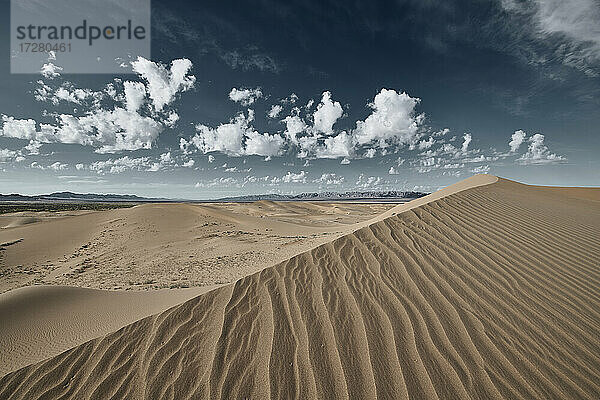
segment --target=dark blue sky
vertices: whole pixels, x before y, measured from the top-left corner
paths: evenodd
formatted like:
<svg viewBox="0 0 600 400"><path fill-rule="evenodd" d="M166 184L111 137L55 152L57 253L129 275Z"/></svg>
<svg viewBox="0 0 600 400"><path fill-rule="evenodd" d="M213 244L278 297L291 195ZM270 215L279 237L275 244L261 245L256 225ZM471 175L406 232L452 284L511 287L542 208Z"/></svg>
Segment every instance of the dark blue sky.
<svg viewBox="0 0 600 400"><path fill-rule="evenodd" d="M31 193L58 190L131 193L198 198L241 193L388 188L392 189L435 188L482 171L534 183L570 185L600 185L598 154L600 147L600 4L593 0L549 1L359 1L353 2L305 1L204 2L154 0L152 6L152 61L168 65L175 59L189 59L193 65L188 73L196 77L194 88L178 94L172 105L180 117L175 126L163 129L148 149L121 150L100 154L94 145L68 144L63 140L48 140L35 155L21 149L30 142L5 134L0 139L0 149L6 150L0 161L0 192L18 191ZM37 76L9 74L9 12L1 12L1 50L6 56L0 64L0 113L12 118L45 121L43 111L63 113L73 109L62 105L52 106L34 99ZM421 101L413 108L390 109L387 118L406 110L408 120L416 123L415 130L390 132L383 145L375 124L371 143L360 142L357 121L365 121L376 109L368 106L383 89L394 90L389 103L403 92ZM251 131L280 136L286 143L265 162L266 152L248 150L247 136L243 136L240 152L208 143L207 134L220 138L221 131L208 132L243 112ZM294 114L293 106L304 106L312 98L316 104L309 110L302 109L297 116L307 125L301 135L317 140L305 155L290 139L284 117ZM343 112L330 131L317 129L314 113L324 91L331 92L332 105L339 101ZM57 78L79 87L98 91L115 77L108 75L63 75ZM345 130L350 138L348 157L319 150L325 138L336 137ZM262 96L248 106L228 99L231 89L260 89ZM508 142L517 130L525 131L521 145L512 153ZM181 137L189 141L200 132L199 146L179 147ZM275 103L283 106L276 119L265 116ZM128 157L122 168L108 168L122 157ZM299 97L295 104L283 101L293 92ZM143 76L123 75L122 79L144 81ZM465 132L471 137L463 150ZM445 127L450 132L431 136ZM158 158L168 152L172 161ZM207 128L204 132L193 127L199 124ZM10 3L2 1L2 8L7 11ZM248 108L252 109L255 117L250 121ZM146 161L129 162L146 157Z"/></svg>

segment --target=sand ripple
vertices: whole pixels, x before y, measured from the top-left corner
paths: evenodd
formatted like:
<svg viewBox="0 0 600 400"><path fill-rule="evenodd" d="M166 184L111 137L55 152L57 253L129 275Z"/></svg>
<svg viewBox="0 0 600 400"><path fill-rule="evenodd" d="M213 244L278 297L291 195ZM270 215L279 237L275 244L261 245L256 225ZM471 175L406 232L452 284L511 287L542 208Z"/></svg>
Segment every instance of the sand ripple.
<svg viewBox="0 0 600 400"><path fill-rule="evenodd" d="M539 399L567 398L600 399L600 203L589 199L565 196L563 192L500 181L453 194L375 223L267 269L77 347L48 360L24 368L0 379L0 398L23 399L48 398L146 398L150 399L223 398L430 399L496 398Z"/></svg>

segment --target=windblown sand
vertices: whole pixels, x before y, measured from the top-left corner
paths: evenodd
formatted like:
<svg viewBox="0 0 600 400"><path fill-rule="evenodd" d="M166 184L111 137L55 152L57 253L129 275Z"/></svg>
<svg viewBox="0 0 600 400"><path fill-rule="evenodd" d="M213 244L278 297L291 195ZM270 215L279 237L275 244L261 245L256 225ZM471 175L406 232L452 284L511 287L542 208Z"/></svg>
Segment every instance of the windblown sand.
<svg viewBox="0 0 600 400"><path fill-rule="evenodd" d="M533 187L489 176L476 176L436 194L389 210L363 227L268 268L85 343L55 357L31 365L0 378L0 398L146 398L150 399L221 398L351 398L413 399L568 398L600 399L600 197L598 191Z"/></svg>
<svg viewBox="0 0 600 400"><path fill-rule="evenodd" d="M217 285L231 282L308 250L353 230L356 223L370 219L391 208L394 204L374 204L290 202L280 203L261 201L256 203L174 204L148 204L125 209L102 211L75 211L55 213L17 213L0 215L0 273L0 293L27 285L62 285L114 290L129 289L151 289Z"/></svg>

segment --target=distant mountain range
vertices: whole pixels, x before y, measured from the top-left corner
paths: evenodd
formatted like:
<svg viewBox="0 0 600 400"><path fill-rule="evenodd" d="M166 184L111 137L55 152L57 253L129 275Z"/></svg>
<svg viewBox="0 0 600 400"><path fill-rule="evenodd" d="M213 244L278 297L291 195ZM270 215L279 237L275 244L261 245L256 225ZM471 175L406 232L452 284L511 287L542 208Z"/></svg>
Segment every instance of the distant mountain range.
<svg viewBox="0 0 600 400"><path fill-rule="evenodd" d="M147 198L134 195L102 194L85 194L69 192L56 192L51 194L30 196L17 194L10 194L6 195L0 194L0 202L162 202L175 201L162 198Z"/></svg>
<svg viewBox="0 0 600 400"><path fill-rule="evenodd" d="M45 195L39 195L31 196L15 194L0 195L0 202L132 202L136 203L149 202L207 202L211 201L222 202L250 202L263 200L278 201L313 201L336 200L340 201L357 200L385 200L390 201L396 199L409 199L421 197L428 193L408 191L352 191L341 193L336 192L308 193L303 193L295 195L266 194L258 195L251 195L231 197L202 201L194 201L178 199L156 198L149 198L132 195L77 193L69 192L57 192Z"/></svg>
<svg viewBox="0 0 600 400"><path fill-rule="evenodd" d="M249 202L264 200L275 201L313 201L336 200L342 201L353 200L382 200L409 199L418 198L427 195L428 193L409 191L350 191L341 193L337 192L305 193L294 195L266 194L262 195L250 195L224 198L218 199L218 201Z"/></svg>

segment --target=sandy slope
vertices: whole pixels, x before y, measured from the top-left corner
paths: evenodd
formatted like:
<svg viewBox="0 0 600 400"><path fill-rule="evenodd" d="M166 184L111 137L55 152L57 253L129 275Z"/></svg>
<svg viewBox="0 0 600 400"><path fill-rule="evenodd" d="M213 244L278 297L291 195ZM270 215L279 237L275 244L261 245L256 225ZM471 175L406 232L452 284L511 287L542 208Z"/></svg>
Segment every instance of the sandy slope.
<svg viewBox="0 0 600 400"><path fill-rule="evenodd" d="M367 220L392 207L391 204L310 203L286 203L258 202L245 204L148 204L126 209L61 213L17 213L0 216L0 265L0 292L28 285L39 284L63 285L107 289L151 289L210 285L228 283L289 258L344 234L357 222Z"/></svg>
<svg viewBox="0 0 600 400"><path fill-rule="evenodd" d="M165 310L210 290L213 287L148 291L120 291L116 292L82 288L58 286L34 286L14 290L0 295L0 376L29 364L43 360L97 337L113 332L130 323Z"/></svg>
<svg viewBox="0 0 600 400"><path fill-rule="evenodd" d="M600 398L600 203L567 191L530 187L501 179L494 183L473 187L405 210L262 271L86 343L49 360L23 368L0 379L0 398L247 398L540 398ZM477 177L461 183L465 186L494 178Z"/></svg>

